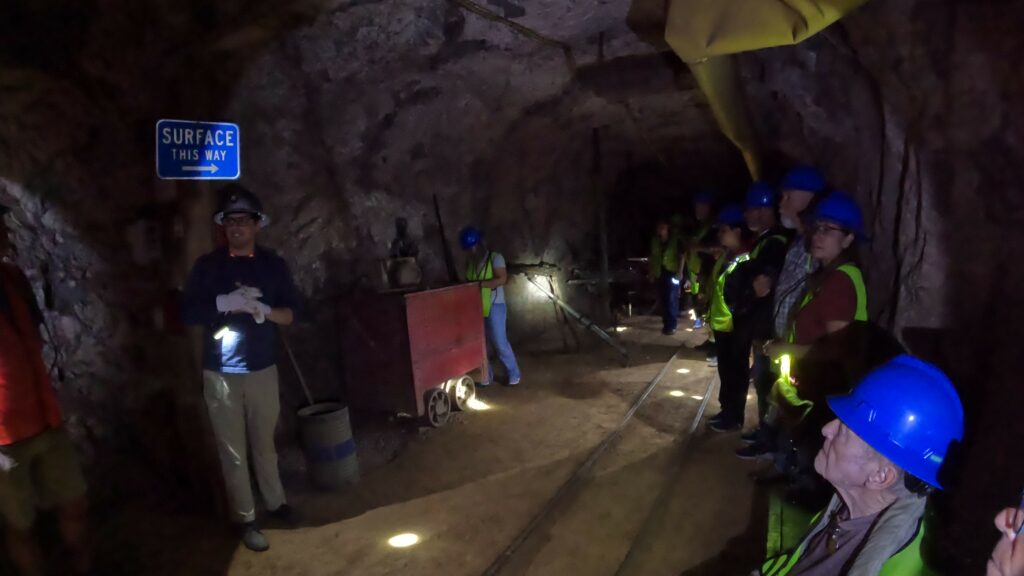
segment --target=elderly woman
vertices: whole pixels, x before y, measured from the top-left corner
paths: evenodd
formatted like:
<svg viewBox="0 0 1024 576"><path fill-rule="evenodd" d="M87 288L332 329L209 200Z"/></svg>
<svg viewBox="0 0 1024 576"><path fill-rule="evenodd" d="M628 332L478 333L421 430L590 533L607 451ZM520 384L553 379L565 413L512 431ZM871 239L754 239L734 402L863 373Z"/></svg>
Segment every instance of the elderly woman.
<svg viewBox="0 0 1024 576"><path fill-rule="evenodd" d="M930 573L920 555L927 493L942 488L946 455L963 440L964 420L962 404L951 382L938 368L911 356L901 354L867 375L849 394L829 397L827 401L837 417L823 427L824 444L815 457L814 468L831 486L834 492L830 504L816 518L796 548L787 553L767 560L755 576L922 576Z"/></svg>

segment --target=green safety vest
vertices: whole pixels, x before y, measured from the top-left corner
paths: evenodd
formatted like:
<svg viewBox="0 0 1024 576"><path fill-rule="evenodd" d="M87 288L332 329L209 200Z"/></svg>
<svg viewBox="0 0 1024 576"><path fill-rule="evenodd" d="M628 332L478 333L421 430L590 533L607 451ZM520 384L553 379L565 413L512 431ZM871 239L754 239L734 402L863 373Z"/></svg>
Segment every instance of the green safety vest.
<svg viewBox="0 0 1024 576"><path fill-rule="evenodd" d="M672 272L677 272L680 264L679 247L679 236L673 231L663 249L660 239L656 236L652 237L651 244L650 257L649 261L655 276L660 275L662 270L666 270Z"/></svg>
<svg viewBox="0 0 1024 576"><path fill-rule="evenodd" d="M744 253L735 257L725 266L728 257L725 253L717 260L712 270L711 278L714 283L714 291L712 295L710 313L709 315L712 329L719 332L731 332L733 328L733 319L732 314L725 301L724 290L726 281L740 263L748 261L750 257L750 253Z"/></svg>
<svg viewBox="0 0 1024 576"><path fill-rule="evenodd" d="M698 244L706 237L711 228L709 225L704 225L691 239L691 245L686 256L686 265L691 287L691 293L695 295L699 293L700 287L699 280L699 276L702 266L702 260L700 254L697 249Z"/></svg>
<svg viewBox="0 0 1024 576"><path fill-rule="evenodd" d="M492 256L489 251L482 272L476 268L476 263L472 261L472 256L467 263L466 277L468 281L478 281L490 280L494 278ZM493 301L493 289L481 286L481 292L483 312L483 317L489 317Z"/></svg>
<svg viewBox="0 0 1024 576"><path fill-rule="evenodd" d="M867 294L861 271L852 262L838 266L837 270L846 274L850 279L854 286L856 297L856 308L853 321L868 321L867 302ZM814 298L816 294L810 293L806 293L802 299L799 309L806 307ZM788 337L787 339L789 343L793 343L795 338L795 318L790 326Z"/></svg>
<svg viewBox="0 0 1024 576"><path fill-rule="evenodd" d="M921 545L924 535L924 522L921 521L915 536L903 549L886 561L878 576L936 576L933 572L926 566L921 555ZM763 576L787 576L806 550L807 543L811 539L806 537L794 551L768 559L762 566L759 573ZM822 513L818 513L810 525L815 526L821 519Z"/></svg>
<svg viewBox="0 0 1024 576"><path fill-rule="evenodd" d="M788 239L784 236L780 234L766 236L760 240L751 252L751 258L756 259L765 245L770 241L775 240L780 241L784 245L788 244Z"/></svg>

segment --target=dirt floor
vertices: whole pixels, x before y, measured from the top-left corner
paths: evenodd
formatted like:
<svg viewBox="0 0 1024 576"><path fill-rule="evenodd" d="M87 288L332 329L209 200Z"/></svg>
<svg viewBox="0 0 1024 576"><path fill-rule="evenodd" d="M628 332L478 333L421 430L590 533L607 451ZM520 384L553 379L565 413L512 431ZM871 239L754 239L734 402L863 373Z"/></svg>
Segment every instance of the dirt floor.
<svg viewBox="0 0 1024 576"><path fill-rule="evenodd" d="M496 574L537 576L573 574L612 575L744 574L763 549L763 503L756 502L749 474L756 467L732 456L739 434L718 435L706 430L702 421L693 435L688 433L714 374L701 352L689 349L704 340L705 334L681 330L675 337L661 336L656 318L638 318L617 335L631 350L631 366L624 367L612 349L600 347L576 354L520 354L525 381L517 388L493 386L478 392L488 409L461 414L443 429L415 431L393 459L365 466L360 484L343 493L315 492L286 464L296 457L294 446L282 450L286 487L299 519L295 526L267 526L272 549L260 555L247 551L215 520L152 506L127 508L105 524L119 533L110 540L124 543L119 551L105 550L107 561L116 556L117 573L178 576L483 575L612 429L619 425L631 404L675 352L679 353L651 395L587 475L570 490ZM403 550L388 546L388 538L404 532L418 535L419 543ZM718 410L714 395L703 419Z"/></svg>

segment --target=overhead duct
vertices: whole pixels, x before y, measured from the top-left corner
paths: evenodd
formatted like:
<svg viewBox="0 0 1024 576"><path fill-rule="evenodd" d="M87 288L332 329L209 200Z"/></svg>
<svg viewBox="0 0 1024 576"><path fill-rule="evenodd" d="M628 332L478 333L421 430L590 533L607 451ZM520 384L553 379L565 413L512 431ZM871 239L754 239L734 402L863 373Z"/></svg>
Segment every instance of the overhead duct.
<svg viewBox="0 0 1024 576"><path fill-rule="evenodd" d="M689 65L697 82L708 98L713 113L722 131L740 150L754 179L759 178L761 170L757 142L741 91L733 54L777 46L795 45L821 31L868 0L669 0L665 39L674 52Z"/></svg>

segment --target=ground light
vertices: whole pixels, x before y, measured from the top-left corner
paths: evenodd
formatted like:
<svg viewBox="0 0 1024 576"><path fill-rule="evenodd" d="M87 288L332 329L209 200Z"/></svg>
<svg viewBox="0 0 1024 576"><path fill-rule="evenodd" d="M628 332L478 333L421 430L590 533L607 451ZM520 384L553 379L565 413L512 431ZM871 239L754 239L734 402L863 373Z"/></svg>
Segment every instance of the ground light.
<svg viewBox="0 0 1024 576"><path fill-rule="evenodd" d="M472 398L467 401L467 406L470 410L477 411L485 411L491 409L491 406L483 401L476 398Z"/></svg>
<svg viewBox="0 0 1024 576"><path fill-rule="evenodd" d="M419 536L413 533L403 533L393 536L388 539L388 544L395 548L407 548L416 545L419 541Z"/></svg>
<svg viewBox="0 0 1024 576"><path fill-rule="evenodd" d="M685 328L685 331L688 332L694 332L694 329L692 328Z"/></svg>
<svg viewBox="0 0 1024 576"><path fill-rule="evenodd" d="M690 369L686 368L681 368L677 370L677 373L682 374L688 374L692 371Z"/></svg>
<svg viewBox="0 0 1024 576"><path fill-rule="evenodd" d="M618 326L614 328L616 332L624 332L628 330L628 327L622 326Z"/></svg>
<svg viewBox="0 0 1024 576"><path fill-rule="evenodd" d="M674 390L669 392L669 395L675 397L682 397L685 395L684 392L678 390Z"/></svg>
<svg viewBox="0 0 1024 576"><path fill-rule="evenodd" d="M695 400L703 400L704 398L703 396L699 395L691 395L690 397Z"/></svg>

